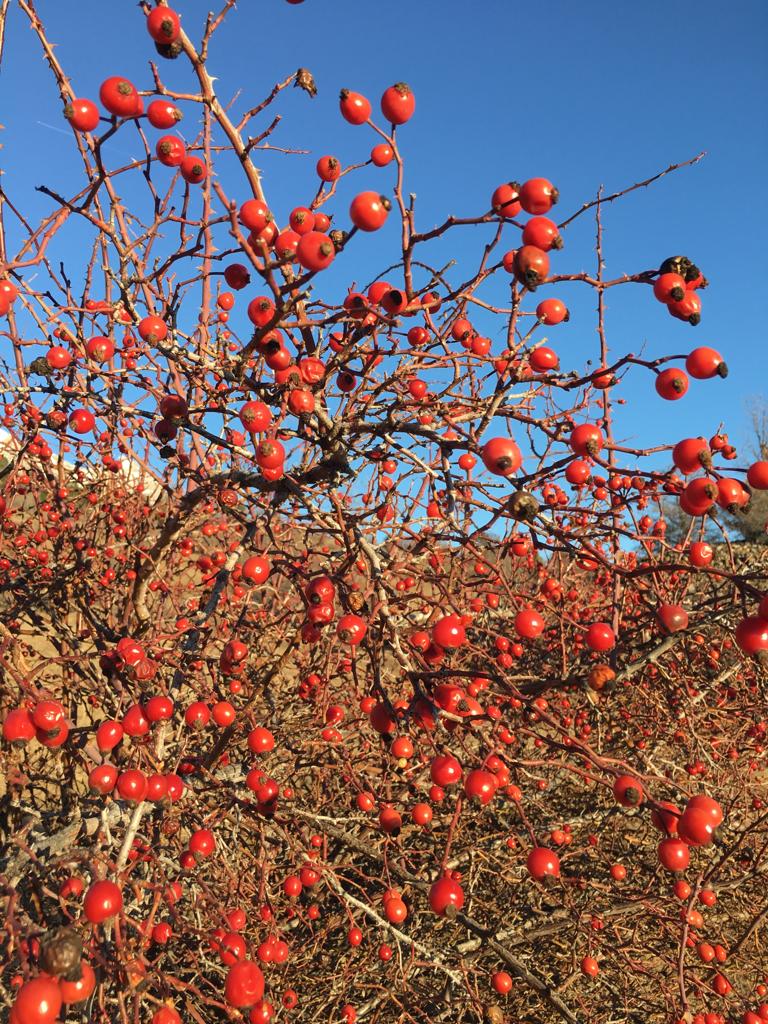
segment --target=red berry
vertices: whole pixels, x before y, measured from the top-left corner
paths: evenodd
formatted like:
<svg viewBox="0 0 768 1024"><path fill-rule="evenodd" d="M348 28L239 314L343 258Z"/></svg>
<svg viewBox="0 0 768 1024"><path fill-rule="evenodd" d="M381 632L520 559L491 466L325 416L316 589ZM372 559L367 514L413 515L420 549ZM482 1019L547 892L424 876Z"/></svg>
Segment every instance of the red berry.
<svg viewBox="0 0 768 1024"><path fill-rule="evenodd" d="M599 428L591 424L583 424L574 428L570 435L569 442L571 449L578 455L595 457L602 449L604 442L603 434Z"/></svg>
<svg viewBox="0 0 768 1024"><path fill-rule="evenodd" d="M458 648L466 642L466 632L460 616L452 613L438 620L432 627L432 635L434 642L443 648L449 649Z"/></svg>
<svg viewBox="0 0 768 1024"><path fill-rule="evenodd" d="M515 252L513 264L514 273L518 281L533 292L549 275L550 264L548 253L532 245L524 245Z"/></svg>
<svg viewBox="0 0 768 1024"><path fill-rule="evenodd" d="M513 980L510 974L505 971L499 971L491 974L491 984L495 992L499 994L507 994L513 988Z"/></svg>
<svg viewBox="0 0 768 1024"><path fill-rule="evenodd" d="M359 193L353 200L350 207L350 218L355 226L364 231L369 232L375 231L381 228L385 222L391 205L387 198L372 191Z"/></svg>
<svg viewBox="0 0 768 1024"><path fill-rule="evenodd" d="M194 155L188 155L181 161L180 168L180 172L185 181L191 184L200 184L208 177L208 168L206 163L201 157Z"/></svg>
<svg viewBox="0 0 768 1024"><path fill-rule="evenodd" d="M182 112L172 103L165 100L158 99L151 102L147 109L147 117L153 127L165 130L173 128L182 118Z"/></svg>
<svg viewBox="0 0 768 1024"><path fill-rule="evenodd" d="M73 432L80 434L92 432L95 428L96 423L94 415L88 410L82 408L73 410L69 417L69 425Z"/></svg>
<svg viewBox="0 0 768 1024"><path fill-rule="evenodd" d="M409 86L401 82L388 88L384 93L381 99L381 109L384 116L391 124L396 125L404 124L412 117L415 110L415 97Z"/></svg>
<svg viewBox="0 0 768 1024"><path fill-rule="evenodd" d="M236 1008L245 1008L253 1006L262 999L264 992L264 976L257 964L249 960L243 960L231 966L226 977L224 993L227 1003Z"/></svg>
<svg viewBox="0 0 768 1024"><path fill-rule="evenodd" d="M669 871L684 871L689 865L690 859L689 848L682 840L673 838L667 838L660 842L658 848L658 858L662 867Z"/></svg>
<svg viewBox="0 0 768 1024"><path fill-rule="evenodd" d="M394 151L390 145L385 143L380 143L372 148L370 156L371 162L378 167L383 167L389 165L394 158Z"/></svg>
<svg viewBox="0 0 768 1024"><path fill-rule="evenodd" d="M538 881L542 881L547 877L558 878L560 874L560 864L558 856L552 851L544 847L533 847L527 857L527 868L532 877Z"/></svg>
<svg viewBox="0 0 768 1024"><path fill-rule="evenodd" d="M520 189L520 201L523 208L527 213L538 215L546 214L559 199L559 193L549 180L542 178L532 178L525 182Z"/></svg>
<svg viewBox="0 0 768 1024"><path fill-rule="evenodd" d="M358 93L343 88L340 94L340 109L343 117L351 124L356 125L360 125L368 121L371 116L371 104L365 97Z"/></svg>
<svg viewBox="0 0 768 1024"><path fill-rule="evenodd" d="M694 326L699 325L701 318L701 301L697 293L693 291L686 291L685 296L679 301L673 301L668 304L667 308L671 315L687 322Z"/></svg>
<svg viewBox="0 0 768 1024"><path fill-rule="evenodd" d="M313 231L301 237L296 250L296 259L306 271L317 272L326 268L333 262L336 252L334 245L329 236L318 231Z"/></svg>
<svg viewBox="0 0 768 1024"><path fill-rule="evenodd" d="M156 43L167 45L175 42L181 34L180 17L175 11L166 6L158 6L150 11L147 17L147 30Z"/></svg>
<svg viewBox="0 0 768 1024"><path fill-rule="evenodd" d="M83 98L77 98L68 103L64 110L64 115L77 131L92 132L98 127L100 117L97 105L90 100Z"/></svg>
<svg viewBox="0 0 768 1024"><path fill-rule="evenodd" d="M432 759L430 767L430 775L432 782L443 788L456 784L461 780L463 772L459 762L453 755L439 755Z"/></svg>
<svg viewBox="0 0 768 1024"><path fill-rule="evenodd" d="M107 880L93 882L86 893L84 903L84 912L87 919L92 923L100 923L115 916L121 911L123 904L123 897L120 889L114 882Z"/></svg>
<svg viewBox="0 0 768 1024"><path fill-rule="evenodd" d="M588 647L593 651L604 652L610 650L615 646L616 640L615 634L611 626L606 623L599 622L591 625L588 629L585 636L585 641Z"/></svg>
<svg viewBox="0 0 768 1024"><path fill-rule="evenodd" d="M94 970L86 960L82 960L80 964L80 979L73 981L63 978L59 979L59 988L63 1004L69 1005L83 1002L91 996L96 986L96 978Z"/></svg>
<svg viewBox="0 0 768 1024"><path fill-rule="evenodd" d="M655 297L661 302L665 304L675 301L679 301L683 299L686 291L684 278L678 274L669 272L661 275L655 280L653 288Z"/></svg>
<svg viewBox="0 0 768 1024"><path fill-rule="evenodd" d="M720 354L714 349L707 347L700 347L693 350L686 359L686 369L692 378L705 380L718 376L725 378L728 373L728 369Z"/></svg>
<svg viewBox="0 0 768 1024"><path fill-rule="evenodd" d="M323 156L318 161L316 167L317 174L323 182L330 183L335 181L340 177L342 169L341 164L337 158L332 156Z"/></svg>
<svg viewBox="0 0 768 1024"><path fill-rule="evenodd" d="M520 198L520 186L515 182L510 182L499 185L494 191L491 198L491 208L497 215L507 219L514 219L519 213L521 209Z"/></svg>
<svg viewBox="0 0 768 1024"><path fill-rule="evenodd" d="M514 440L510 438L494 438L486 442L481 452L481 457L485 466L492 473L506 477L515 474L522 464L522 456L520 450Z"/></svg>
<svg viewBox="0 0 768 1024"><path fill-rule="evenodd" d="M552 249L559 249L564 245L555 222L546 217L540 216L529 219L524 226L522 234L523 245L535 247L546 252Z"/></svg>
<svg viewBox="0 0 768 1024"><path fill-rule="evenodd" d="M62 998L59 986L56 980L42 973L37 977L25 982L17 992L13 1005L12 1014L18 1024L52 1024L56 1021L62 1006Z"/></svg>
<svg viewBox="0 0 768 1024"><path fill-rule="evenodd" d="M752 616L744 619L738 624L735 634L735 640L740 649L749 655L755 655L764 651L768 650L768 621L760 616Z"/></svg>
<svg viewBox="0 0 768 1024"><path fill-rule="evenodd" d="M642 786L634 777L627 775L622 775L617 777L613 785L613 793L618 802L623 806L628 807L635 807L642 803L644 798L644 794Z"/></svg>
<svg viewBox="0 0 768 1024"><path fill-rule="evenodd" d="M129 80L115 76L104 81L101 86L99 95L102 105L112 114L118 117L128 118L139 116L143 109L143 103L134 85Z"/></svg>
<svg viewBox="0 0 768 1024"><path fill-rule="evenodd" d="M657 375L655 383L656 391L662 398L673 401L682 398L688 390L689 383L688 378L684 371L677 368L669 368L662 371Z"/></svg>
<svg viewBox="0 0 768 1024"><path fill-rule="evenodd" d="M556 325L569 319L569 313L564 303L556 298L548 298L539 303L536 309L536 314L539 320L546 325Z"/></svg>
<svg viewBox="0 0 768 1024"><path fill-rule="evenodd" d="M543 632L545 625L543 618L535 611L531 609L522 609L515 617L514 623L517 633L522 637L526 639L535 639Z"/></svg>
<svg viewBox="0 0 768 1024"><path fill-rule="evenodd" d="M450 907L457 911L464 906L464 892L459 883L453 878L446 874L431 885L429 893L429 901L431 909L440 916L446 916Z"/></svg>
<svg viewBox="0 0 768 1024"><path fill-rule="evenodd" d="M355 614L348 614L341 617L337 625L337 634L341 640L354 646L360 643L366 634L367 628L365 621L360 617Z"/></svg>
<svg viewBox="0 0 768 1024"><path fill-rule="evenodd" d="M158 159L164 166L173 167L180 167L186 156L186 149L182 140L175 136L171 135L167 135L162 137L157 141L155 149L156 155Z"/></svg>

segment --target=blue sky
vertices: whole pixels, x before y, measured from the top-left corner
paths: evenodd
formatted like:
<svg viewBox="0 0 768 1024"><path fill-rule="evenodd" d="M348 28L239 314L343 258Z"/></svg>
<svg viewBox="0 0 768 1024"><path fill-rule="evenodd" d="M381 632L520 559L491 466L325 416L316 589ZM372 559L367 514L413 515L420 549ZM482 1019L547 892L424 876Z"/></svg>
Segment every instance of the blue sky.
<svg viewBox="0 0 768 1024"><path fill-rule="evenodd" d="M611 192L706 149L706 159L605 211L607 276L652 268L668 255L685 252L701 266L711 283L703 295L703 323L695 329L670 318L646 288L627 286L608 294L608 338L613 355L644 349L650 358L707 344L721 350L732 371L727 381L693 382L685 399L667 404L655 394L651 374L635 369L617 394L628 402L618 413L617 436L650 445L715 430L722 419L734 442L746 437L745 399L765 392L762 354L765 343L764 240L768 226L765 180L768 151L764 114L768 90L768 4L744 0L728 7L705 0L695 6L554 0L544 7L489 0L470 6L464 0L388 5L361 0L310 0L294 7L283 0L243 0L214 39L209 61L223 99L242 89L241 105L259 101L274 83L302 65L312 70L320 91L315 101L289 88L272 110L284 116L272 142L311 150L312 158L265 153L261 161L268 198L280 217L315 193L314 161L332 152L346 163L366 158L375 139L368 129L348 126L338 115L337 95L343 85L361 91L374 102L391 82L405 79L417 93L417 115L399 134L408 165L407 190L417 193L417 226L428 229L448 214L471 215L487 210L492 190L499 182L545 174L561 188L558 215L566 216L603 185ZM34 183L77 183L78 163L53 84L22 14L12 8L0 85L4 186L23 208L44 212L49 202L33 194ZM154 56L139 10L129 0L78 0L76 5L40 0L37 6L79 95L97 99L101 79L123 73L143 89L151 83L146 61ZM580 368L597 352L592 296L562 289L557 293L574 307L574 320L549 335L565 366ZM378 239L364 239L334 270L334 287L368 280L381 263L382 246L396 246L397 229L392 217ZM593 221L585 217L556 258L557 271L593 269ZM363 188L391 189L391 171L369 167L346 185L334 207L341 226L351 194ZM488 229L455 232L446 251L460 259L477 254ZM210 0L179 0L186 31L197 38ZM192 76L183 61L159 63L168 84L190 89ZM122 132L113 144L116 162L135 152L136 146ZM190 129L198 114L191 107L183 129Z"/></svg>

